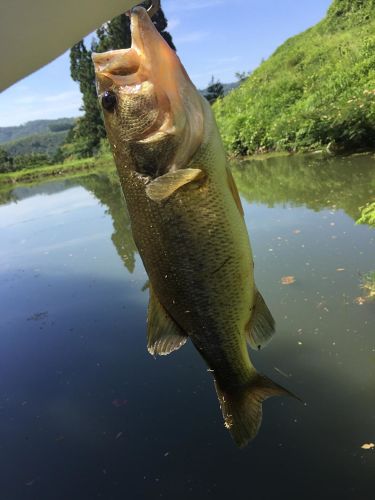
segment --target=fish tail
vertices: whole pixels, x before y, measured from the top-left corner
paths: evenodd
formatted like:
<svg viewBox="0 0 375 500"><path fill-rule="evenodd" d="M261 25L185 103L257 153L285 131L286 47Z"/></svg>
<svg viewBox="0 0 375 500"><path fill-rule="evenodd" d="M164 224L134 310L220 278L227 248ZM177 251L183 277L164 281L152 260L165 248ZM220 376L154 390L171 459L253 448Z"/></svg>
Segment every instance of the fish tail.
<svg viewBox="0 0 375 500"><path fill-rule="evenodd" d="M292 393L261 374L256 373L252 378L250 382L238 388L227 390L222 389L215 379L215 386L224 418L225 426L231 434L234 440L239 447L243 447L256 436L260 426L262 418L262 402L266 399L272 396L283 396L287 395L295 397Z"/></svg>

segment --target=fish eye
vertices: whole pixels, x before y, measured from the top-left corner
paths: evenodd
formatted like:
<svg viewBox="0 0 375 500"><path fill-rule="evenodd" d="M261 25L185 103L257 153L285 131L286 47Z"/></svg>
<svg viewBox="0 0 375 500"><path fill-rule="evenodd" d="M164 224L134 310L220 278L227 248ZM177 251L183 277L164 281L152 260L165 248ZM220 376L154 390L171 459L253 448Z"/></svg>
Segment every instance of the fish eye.
<svg viewBox="0 0 375 500"><path fill-rule="evenodd" d="M114 92L109 91L105 91L102 96L101 101L101 103L104 109L109 112L113 112L117 103L117 98Z"/></svg>

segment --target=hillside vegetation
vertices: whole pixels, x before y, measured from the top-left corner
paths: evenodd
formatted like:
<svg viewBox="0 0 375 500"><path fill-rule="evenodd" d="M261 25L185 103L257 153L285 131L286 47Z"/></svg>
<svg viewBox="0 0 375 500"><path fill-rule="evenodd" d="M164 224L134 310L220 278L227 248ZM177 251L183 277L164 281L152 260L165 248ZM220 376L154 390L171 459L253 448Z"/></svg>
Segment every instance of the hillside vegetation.
<svg viewBox="0 0 375 500"><path fill-rule="evenodd" d="M327 145L331 153L375 148L375 0L335 0L330 7L325 18L315 26L288 40L239 87L215 103L214 108L220 130L226 147L229 152L242 155L268 151L302 151L318 149Z"/></svg>
<svg viewBox="0 0 375 500"><path fill-rule="evenodd" d="M67 129L62 131L45 133L41 134L36 134L25 137L22 137L16 140L7 142L0 146L9 154L14 157L19 155L23 155L35 153L42 153L50 157L52 157L56 152L58 148L66 139L68 133Z"/></svg>
<svg viewBox="0 0 375 500"><path fill-rule="evenodd" d="M0 127L0 144L2 144L30 136L40 134L44 135L50 133L65 131L69 130L75 123L75 118L59 118L61 119L49 120L34 120L18 126Z"/></svg>
<svg viewBox="0 0 375 500"><path fill-rule="evenodd" d="M0 127L0 173L10 172L30 167L53 163L58 160L57 153L60 147L65 141L76 120L73 118L63 118L54 120L39 120L31 121L19 126L7 127Z"/></svg>

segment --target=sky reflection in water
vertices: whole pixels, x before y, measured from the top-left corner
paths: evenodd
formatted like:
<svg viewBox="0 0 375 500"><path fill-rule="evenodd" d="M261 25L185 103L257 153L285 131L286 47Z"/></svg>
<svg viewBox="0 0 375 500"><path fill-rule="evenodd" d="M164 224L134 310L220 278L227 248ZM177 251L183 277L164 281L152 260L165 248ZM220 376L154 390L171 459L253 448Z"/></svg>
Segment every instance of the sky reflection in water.
<svg viewBox="0 0 375 500"><path fill-rule="evenodd" d="M361 276L375 269L374 229L353 223L359 216L359 207L374 199L375 183L374 159L364 157L338 160L295 157L232 166L242 197L255 258L256 281L276 320L277 334L265 351L250 354L257 369L297 393L306 403L276 398L265 403L262 428L256 440L244 450L237 450L224 427L211 377L195 349L189 344L170 356L155 360L146 351L147 278L131 238L130 225L114 171L0 192L0 303L0 403L1 497L5 499L154 499L223 499L235 492L246 498L372 498L375 451L361 449L362 444L375 442L375 340L374 333L375 303L357 300L366 298L361 286Z"/></svg>

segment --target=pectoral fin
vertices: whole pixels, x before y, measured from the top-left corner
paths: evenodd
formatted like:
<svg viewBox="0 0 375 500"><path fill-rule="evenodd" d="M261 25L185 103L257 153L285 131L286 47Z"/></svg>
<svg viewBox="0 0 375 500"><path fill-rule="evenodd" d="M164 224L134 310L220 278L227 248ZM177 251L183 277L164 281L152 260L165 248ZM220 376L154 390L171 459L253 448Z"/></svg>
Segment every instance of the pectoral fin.
<svg viewBox="0 0 375 500"><path fill-rule="evenodd" d="M161 201L170 197L176 190L189 183L204 177L204 173L201 169L189 168L178 170L173 172L169 172L157 178L149 183L146 188L146 193L149 198L154 201Z"/></svg>
<svg viewBox="0 0 375 500"><path fill-rule="evenodd" d="M148 330L147 334L148 340L147 348L151 355L166 355L178 349L185 344L188 338L181 329L175 322L161 304L150 286L150 297L148 309Z"/></svg>
<svg viewBox="0 0 375 500"><path fill-rule="evenodd" d="M236 204L239 211L242 216L244 216L244 213L237 187L233 178L232 172L231 171L227 165L226 172L227 170L227 180L229 188Z"/></svg>
<svg viewBox="0 0 375 500"><path fill-rule="evenodd" d="M251 316L250 320L247 326L247 338L250 345L253 349L259 349L265 346L271 339L275 331L275 323L271 313L268 308L262 296L258 290L256 294Z"/></svg>

